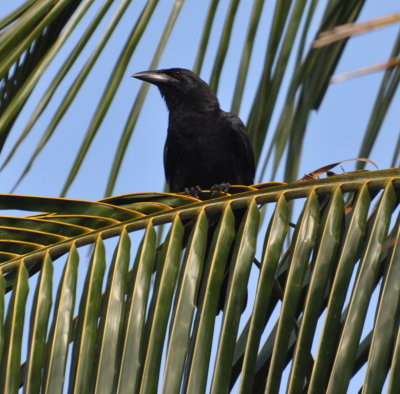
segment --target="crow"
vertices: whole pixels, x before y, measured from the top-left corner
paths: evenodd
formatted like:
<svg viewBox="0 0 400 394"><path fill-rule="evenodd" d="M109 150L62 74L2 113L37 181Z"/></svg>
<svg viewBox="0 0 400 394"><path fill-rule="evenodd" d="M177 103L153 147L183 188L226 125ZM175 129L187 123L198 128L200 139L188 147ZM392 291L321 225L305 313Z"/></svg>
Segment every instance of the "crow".
<svg viewBox="0 0 400 394"><path fill-rule="evenodd" d="M254 183L255 165L253 150L244 124L236 115L221 110L218 99L207 83L190 70L178 68L139 72L131 76L157 86L166 103L169 113L169 120L167 137L164 149L164 167L166 179L171 192L184 192L198 198L200 190L209 189L213 192L220 191L228 191L231 184L242 185L250 185ZM217 313L223 310L228 283L229 267L232 256L233 249L231 248L220 294ZM245 209L235 210L236 231L238 229ZM209 233L210 238L215 230L216 224L211 223Z"/></svg>
<svg viewBox="0 0 400 394"><path fill-rule="evenodd" d="M190 70L178 68L140 72L132 76L157 86L166 103L169 113L169 121L167 137L164 150L164 167L166 179L171 192L186 192L196 197L199 190L209 189L213 190L228 191L230 184L243 185L250 185L254 183L255 166L253 150L244 124L236 115L221 110L218 99L207 83Z"/></svg>

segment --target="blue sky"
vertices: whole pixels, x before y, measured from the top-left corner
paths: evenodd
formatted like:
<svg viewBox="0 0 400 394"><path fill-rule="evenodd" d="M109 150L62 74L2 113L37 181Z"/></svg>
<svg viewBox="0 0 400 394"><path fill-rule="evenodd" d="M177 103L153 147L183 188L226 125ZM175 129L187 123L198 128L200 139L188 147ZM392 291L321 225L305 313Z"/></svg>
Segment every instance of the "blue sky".
<svg viewBox="0 0 400 394"><path fill-rule="evenodd" d="M57 196L60 192L65 178L71 167L79 145L85 133L94 109L97 105L123 42L144 2L134 2L78 96L30 172L17 189L15 193ZM299 176L329 163L358 156L359 145L368 121L368 114L374 102L383 73L375 73L370 75L331 85L319 111L311 116L307 131ZM164 25L163 21L170 10L170 2L160 2L143 38L134 54L113 104L99 131L80 171L68 194L71 198L96 199L103 197L112 157L118 144L119 135L141 83L129 76L133 73L147 69ZM164 184L162 156L167 124L167 113L165 105L155 87L151 87L126 155L114 194L119 194L142 191L161 191ZM160 68L177 66L191 68L194 62L208 4L204 2L194 5L189 2L184 5L168 46L160 62ZM340 73L384 61L388 58L398 29L398 24L351 39L336 72ZM18 152L14 159L0 175L4 191L10 191L48 122L50 113L62 99L65 87L73 78L95 46L106 24L103 22L74 68L55 95L52 102ZM246 26L250 11L242 1L234 27L233 42L238 43L229 47L218 91L222 108L228 110L231 104L235 78L241 53L244 33L242 26ZM269 5L264 8L256 44L242 106L239 115L246 122L251 104L250 100L257 85L265 50L266 40L263 32L268 32L267 25L272 13ZM399 132L399 114L393 106L384 124L382 134L370 158L382 169L389 166L395 141ZM43 93L52 77L68 54L68 50L62 52L41 80L21 114L3 152L3 159L21 131L34 107L34 103ZM219 34L224 22L228 1L222 1L218 9L215 26L212 31L213 39L207 53L201 76L208 81L213 64L212 60L218 44ZM360 20L366 20L396 11L397 3L393 0L369 1L361 15ZM287 73L282 92L278 99L278 106L284 101L290 73ZM71 49L78 35L72 35L65 48ZM100 2L96 3L80 26L93 15ZM276 124L279 110L273 118L269 135ZM107 16L109 21L116 7L115 3ZM274 180L281 181L283 176L281 171ZM354 164L346 164L346 171L354 168ZM270 181L268 171L267 176L259 180ZM399 91L394 101L398 101Z"/></svg>

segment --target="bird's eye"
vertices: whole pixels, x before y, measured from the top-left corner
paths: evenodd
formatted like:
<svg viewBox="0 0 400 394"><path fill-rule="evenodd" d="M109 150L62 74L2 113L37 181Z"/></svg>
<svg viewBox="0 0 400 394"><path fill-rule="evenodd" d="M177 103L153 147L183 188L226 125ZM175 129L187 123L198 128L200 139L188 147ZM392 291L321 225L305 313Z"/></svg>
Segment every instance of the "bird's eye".
<svg viewBox="0 0 400 394"><path fill-rule="evenodd" d="M175 73L175 75L179 76L180 74L181 76L181 71L180 70L176 70Z"/></svg>

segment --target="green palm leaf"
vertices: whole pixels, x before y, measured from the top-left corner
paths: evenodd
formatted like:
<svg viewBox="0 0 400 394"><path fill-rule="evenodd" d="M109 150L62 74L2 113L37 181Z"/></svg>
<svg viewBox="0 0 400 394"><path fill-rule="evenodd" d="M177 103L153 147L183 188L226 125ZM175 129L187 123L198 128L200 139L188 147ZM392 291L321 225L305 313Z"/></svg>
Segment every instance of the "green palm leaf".
<svg viewBox="0 0 400 394"><path fill-rule="evenodd" d="M13 223L16 231L26 231L26 226L52 225L32 250L22 248L27 240L17 238L16 253L0 265L11 300L2 293L0 303L8 311L2 336L5 346L0 374L4 386L13 390L21 384L30 392L45 387L59 393L67 380L71 390L106 392L176 392L182 388L204 392L209 383L211 392L227 392L239 378L240 392L257 391L275 392L284 386L290 392L327 390L345 392L359 365L366 364L365 387L380 391L392 363L397 363L397 356L388 350L396 346L396 330L399 314L399 289L393 272L397 272L399 219L394 221L399 200L400 170L391 170L354 173L287 185L251 188L246 192L202 202L182 195L141 193L105 199L108 203L22 196L2 196L1 208L48 211L39 215L20 217ZM374 330L361 342L361 331L372 292L376 286L381 287ZM91 243L93 247L82 294L76 292L79 247ZM233 246L226 299L221 324L215 315L226 260ZM81 233L65 232L65 223L56 219L65 215L79 222L89 216L104 219L103 226L79 227ZM288 201L306 198L293 235L288 234ZM256 271L257 289L249 295L248 307L242 316L242 306L252 285L249 277L254 257L262 252L261 269ZM154 226L171 222L171 227L161 246L156 247ZM261 205L275 207L266 232L259 224ZM26 360L21 360L20 348L24 330L29 330L30 344ZM235 235L233 211L247 207L239 229ZM145 229L138 246L131 249L129 235ZM31 308L27 303L28 275L36 292ZM108 238L119 239L112 259L107 258ZM282 373L291 359L293 363L288 380L282 380ZM53 266L63 270L61 278L54 282ZM317 322L326 312L324 329L316 330ZM57 299L53 307L51 293L53 286L57 289ZM311 353L315 342L319 345L315 361ZM355 286L351 286L350 278L357 266ZM147 211L153 203L156 209L150 213L141 213L137 208ZM69 342L73 343L72 358L68 361ZM258 251L258 237L264 238L264 246ZM277 316L271 313L281 302L280 312ZM215 358L211 356L211 348L218 343ZM209 235L208 223L218 223ZM346 305L344 295L350 291L350 303ZM80 307L75 317L74 310L75 298ZM59 233L63 231L62 239L48 238ZM356 198L344 204L345 199L355 193ZM24 317L32 322L29 328L24 323ZM209 236L213 238L209 251L207 240ZM290 244L285 252L284 240ZM67 253L66 261L58 257ZM202 272L207 280L202 284ZM397 384L394 376L390 385Z"/></svg>

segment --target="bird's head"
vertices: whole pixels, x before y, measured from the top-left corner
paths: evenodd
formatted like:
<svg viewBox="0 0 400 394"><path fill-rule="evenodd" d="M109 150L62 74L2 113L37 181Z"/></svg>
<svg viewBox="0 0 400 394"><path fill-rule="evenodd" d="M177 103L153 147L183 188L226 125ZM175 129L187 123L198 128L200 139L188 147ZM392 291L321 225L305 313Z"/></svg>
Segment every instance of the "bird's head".
<svg viewBox="0 0 400 394"><path fill-rule="evenodd" d="M195 109L198 111L207 111L219 108L219 104L217 98L206 82L199 78L196 74L189 70L178 68L167 69L141 72L132 75L132 77L148 82L157 86L165 100L169 111L171 111L188 108Z"/></svg>

